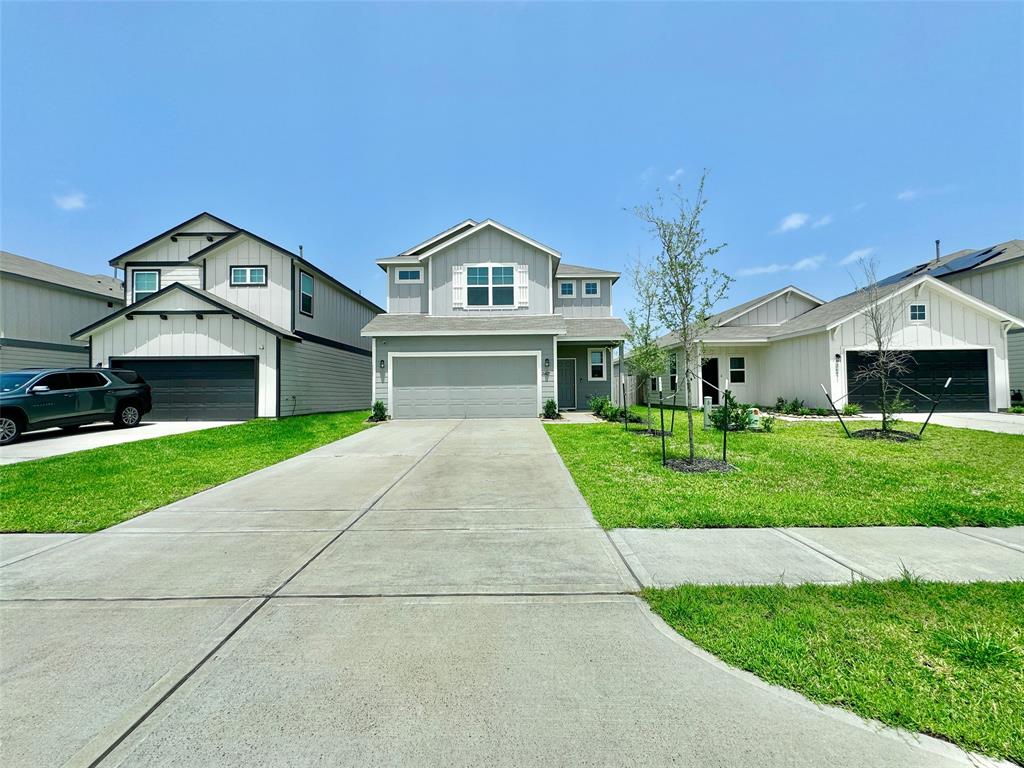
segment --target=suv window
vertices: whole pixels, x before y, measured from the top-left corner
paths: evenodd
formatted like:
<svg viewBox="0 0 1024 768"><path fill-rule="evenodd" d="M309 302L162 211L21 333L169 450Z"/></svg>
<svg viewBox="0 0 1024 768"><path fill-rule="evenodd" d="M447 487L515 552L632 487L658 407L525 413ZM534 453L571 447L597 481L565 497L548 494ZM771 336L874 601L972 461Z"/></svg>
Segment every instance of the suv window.
<svg viewBox="0 0 1024 768"><path fill-rule="evenodd" d="M71 384L72 388L92 388L105 386L107 383L107 379L98 373L89 371L76 371L69 374Z"/></svg>
<svg viewBox="0 0 1024 768"><path fill-rule="evenodd" d="M125 383L132 384L142 384L146 382L143 377L135 371L124 369L110 369L108 372Z"/></svg>
<svg viewBox="0 0 1024 768"><path fill-rule="evenodd" d="M69 377L67 373L53 373L45 376L34 384L33 387L38 386L47 386L51 391L64 390L72 388Z"/></svg>

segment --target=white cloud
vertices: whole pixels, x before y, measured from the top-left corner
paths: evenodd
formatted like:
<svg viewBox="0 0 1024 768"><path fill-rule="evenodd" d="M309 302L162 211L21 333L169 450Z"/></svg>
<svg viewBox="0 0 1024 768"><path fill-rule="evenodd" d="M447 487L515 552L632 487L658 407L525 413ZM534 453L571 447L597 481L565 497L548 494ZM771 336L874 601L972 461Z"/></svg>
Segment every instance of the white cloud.
<svg viewBox="0 0 1024 768"><path fill-rule="evenodd" d="M826 226L833 222L834 218L831 214L826 214L819 217L812 225L813 228L818 228Z"/></svg>
<svg viewBox="0 0 1024 768"><path fill-rule="evenodd" d="M858 213L866 207L866 202L860 202L850 207L850 213Z"/></svg>
<svg viewBox="0 0 1024 768"><path fill-rule="evenodd" d="M772 274L789 271L809 271L816 270L826 259L824 253L799 260L791 264L781 264L775 263L754 267L742 268L736 271L737 276L747 276Z"/></svg>
<svg viewBox="0 0 1024 768"><path fill-rule="evenodd" d="M921 195L921 189L907 189L897 194L896 199L900 201L910 201L915 199Z"/></svg>
<svg viewBox="0 0 1024 768"><path fill-rule="evenodd" d="M667 180L671 183L676 183L679 178L684 174L684 167L679 167L668 176L667 175Z"/></svg>
<svg viewBox="0 0 1024 768"><path fill-rule="evenodd" d="M799 229L808 223L810 219L809 213L795 212L788 215L781 220L776 231L778 233L782 233Z"/></svg>
<svg viewBox="0 0 1024 768"><path fill-rule="evenodd" d="M876 249L873 247L866 247L851 251L849 254L839 261L839 265L849 265L870 257L874 254Z"/></svg>
<svg viewBox="0 0 1024 768"><path fill-rule="evenodd" d="M653 177L655 172L655 168L653 166L649 166L640 173L639 178L642 185L646 185L649 184Z"/></svg>
<svg viewBox="0 0 1024 768"><path fill-rule="evenodd" d="M68 211L79 210L86 207L86 197L84 193L78 191L62 195L53 195L53 203L62 210Z"/></svg>
<svg viewBox="0 0 1024 768"><path fill-rule="evenodd" d="M908 188L900 192L896 196L896 200L904 202L910 202L923 197L946 194L951 192L956 188L952 185L948 184L937 187L920 187Z"/></svg>

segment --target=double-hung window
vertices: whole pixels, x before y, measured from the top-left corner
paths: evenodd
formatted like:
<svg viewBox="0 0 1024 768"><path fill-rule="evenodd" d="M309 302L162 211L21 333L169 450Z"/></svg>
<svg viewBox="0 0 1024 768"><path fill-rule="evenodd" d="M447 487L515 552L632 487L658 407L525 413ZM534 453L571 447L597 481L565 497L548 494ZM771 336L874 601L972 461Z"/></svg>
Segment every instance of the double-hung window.
<svg viewBox="0 0 1024 768"><path fill-rule="evenodd" d="M136 302L156 292L160 289L160 272L157 270L137 270L132 272L133 301Z"/></svg>
<svg viewBox="0 0 1024 768"><path fill-rule="evenodd" d="M745 383L746 379L745 361L745 357L729 357L729 381L734 384L739 383Z"/></svg>
<svg viewBox="0 0 1024 768"><path fill-rule="evenodd" d="M234 266L230 268L230 285L235 287L244 286L267 286L267 270L265 266Z"/></svg>
<svg viewBox="0 0 1024 768"><path fill-rule="evenodd" d="M588 380L593 381L602 381L606 379L605 353L604 349L593 349L588 349Z"/></svg>
<svg viewBox="0 0 1024 768"><path fill-rule="evenodd" d="M314 279L312 275L300 270L299 277L299 289L300 293L299 300L299 310L301 314L312 317L314 313Z"/></svg>
<svg viewBox="0 0 1024 768"><path fill-rule="evenodd" d="M466 268L467 281L466 305L472 307L509 307L514 306L515 300L515 266L470 266Z"/></svg>

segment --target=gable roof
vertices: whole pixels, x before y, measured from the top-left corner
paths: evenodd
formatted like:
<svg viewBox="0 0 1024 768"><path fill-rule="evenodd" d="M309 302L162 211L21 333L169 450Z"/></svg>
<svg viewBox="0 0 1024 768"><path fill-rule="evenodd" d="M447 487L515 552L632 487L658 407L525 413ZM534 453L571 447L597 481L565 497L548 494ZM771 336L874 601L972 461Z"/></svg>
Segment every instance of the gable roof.
<svg viewBox="0 0 1024 768"><path fill-rule="evenodd" d="M95 330L125 316L141 311L143 307L151 302L176 290L181 291L208 303L217 308L226 311L255 325L279 337L297 341L301 341L300 337L281 327L271 323L247 310L204 290L193 288L178 282L174 282L134 303L122 308L71 334L71 338L78 340Z"/></svg>
<svg viewBox="0 0 1024 768"><path fill-rule="evenodd" d="M174 235L175 233L205 217L212 219L230 230L236 231L240 228L208 212L204 211L182 222L111 259L108 263L115 266L119 261L153 244L166 237ZM208 233L213 234L222 235L226 233ZM189 233L195 235L201 233Z"/></svg>
<svg viewBox="0 0 1024 768"><path fill-rule="evenodd" d="M710 320L713 325L723 325L770 301L787 293L795 293L820 306L826 302L792 285L788 285L782 288L752 299L711 316Z"/></svg>
<svg viewBox="0 0 1024 768"><path fill-rule="evenodd" d="M478 223L470 218L394 257L379 259L375 261L385 271L390 264L417 263L430 257L435 253L487 228L494 228L550 255L556 260L560 260L561 254L557 251L492 219L488 219Z"/></svg>
<svg viewBox="0 0 1024 768"><path fill-rule="evenodd" d="M23 277L78 291L82 291L110 300L123 301L123 283L115 278L97 274L90 275L4 251L0 255L0 272Z"/></svg>

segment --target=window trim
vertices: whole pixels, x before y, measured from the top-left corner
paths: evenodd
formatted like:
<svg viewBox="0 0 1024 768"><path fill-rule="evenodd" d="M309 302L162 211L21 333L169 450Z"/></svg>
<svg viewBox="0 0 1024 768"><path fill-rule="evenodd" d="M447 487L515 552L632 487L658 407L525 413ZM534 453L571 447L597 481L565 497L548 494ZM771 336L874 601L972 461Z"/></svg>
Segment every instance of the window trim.
<svg viewBox="0 0 1024 768"><path fill-rule="evenodd" d="M315 307L315 278L313 274L300 269L299 271L298 290L299 294L298 299L298 309L300 314L311 318L314 317ZM302 280L303 276L309 277L311 284L311 291L307 294L302 290ZM310 312L304 311L302 299L305 295L309 295L310 299Z"/></svg>
<svg viewBox="0 0 1024 768"><path fill-rule="evenodd" d="M517 309L516 297L517 286L516 281L517 265L513 263L465 263L464 286L465 293L464 300L464 308L468 310ZM488 281L486 285L474 285L470 283L469 269L486 268L488 272ZM512 271L512 284L501 284L496 286L493 281L495 268L506 268ZM512 289L512 301L507 304L495 304L493 293L495 287ZM476 288L487 288L488 304L471 304L469 299L470 295L470 290Z"/></svg>
<svg viewBox="0 0 1024 768"><path fill-rule="evenodd" d="M558 280L558 297L563 300L576 298L576 280ZM569 285L573 291L569 294L562 294L562 285Z"/></svg>
<svg viewBox="0 0 1024 768"><path fill-rule="evenodd" d="M744 385L748 383L746 360L746 355L740 355L736 356L728 356L728 380L731 387L734 384L739 384ZM734 371L741 371L743 374L743 381L733 381L733 375ZM733 367L732 361L736 359L743 361L742 367L736 368Z"/></svg>
<svg viewBox="0 0 1024 768"><path fill-rule="evenodd" d="M261 287L267 287L268 283L268 266L264 264L256 264L250 265L236 264L234 265L229 265L229 286L238 288ZM252 282L248 280L253 269L263 269L263 278L262 282ZM234 270L241 269L246 270L247 282L237 282L234 278Z"/></svg>
<svg viewBox="0 0 1024 768"><path fill-rule="evenodd" d="M604 348L587 348L587 365L588 381L608 381L608 366L607 353ZM602 359L601 365L602 375L599 377L593 377L593 368L594 364L592 360L592 352L600 352Z"/></svg>
<svg viewBox="0 0 1024 768"><path fill-rule="evenodd" d="M599 299L601 296L601 289L600 280L584 280L582 283L582 288L581 297L585 299ZM596 293L592 294L587 294L586 288L588 284L592 284L596 286Z"/></svg>
<svg viewBox="0 0 1024 768"><path fill-rule="evenodd" d="M914 302L909 304L908 309L908 322L916 324L924 323L928 322L928 315L927 304L922 302ZM923 317L919 318L914 318L914 309L920 307L923 311Z"/></svg>
<svg viewBox="0 0 1024 768"><path fill-rule="evenodd" d="M160 269L132 269L132 304L136 303L140 298L137 296L136 281L137 276L141 274L156 274L156 286L155 290L145 292L143 299L160 291L162 286L162 274Z"/></svg>
<svg viewBox="0 0 1024 768"><path fill-rule="evenodd" d="M422 284L424 281L423 268L418 266L401 266L393 268L394 276L394 284ZM412 271L415 270L419 275L418 279L406 279L401 277L401 273L404 271Z"/></svg>
<svg viewBox="0 0 1024 768"><path fill-rule="evenodd" d="M676 392L678 388L678 362L676 353L671 353L669 361L669 387L671 392Z"/></svg>

